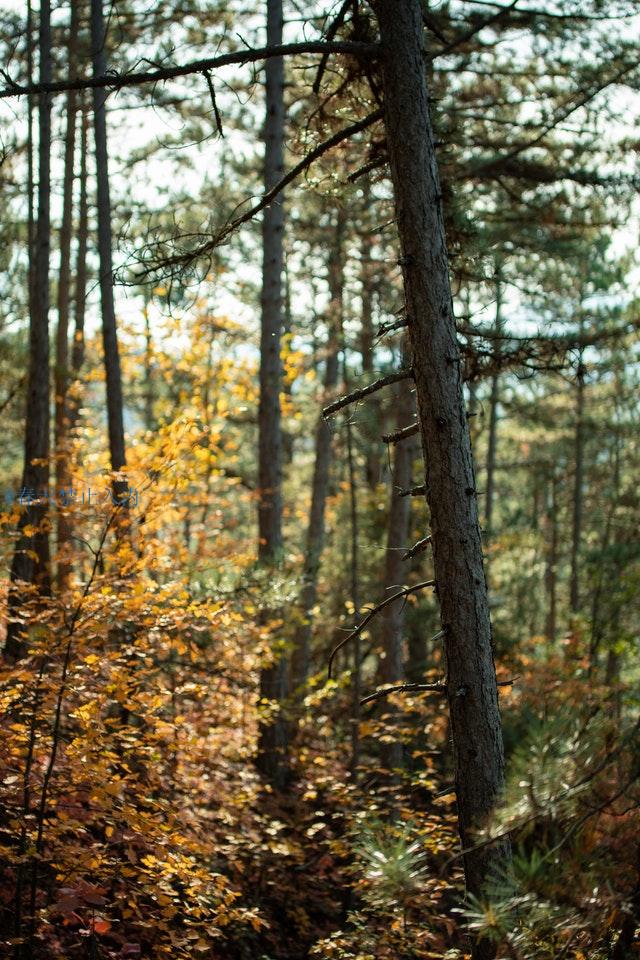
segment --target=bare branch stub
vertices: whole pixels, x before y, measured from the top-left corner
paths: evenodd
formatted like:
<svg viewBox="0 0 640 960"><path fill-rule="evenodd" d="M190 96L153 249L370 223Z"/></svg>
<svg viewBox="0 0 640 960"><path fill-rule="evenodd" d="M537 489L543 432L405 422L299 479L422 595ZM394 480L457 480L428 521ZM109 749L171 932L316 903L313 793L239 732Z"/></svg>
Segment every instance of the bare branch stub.
<svg viewBox="0 0 640 960"><path fill-rule="evenodd" d="M419 484L407 489L399 491L399 496L403 497L408 496L426 496L427 492L426 484Z"/></svg>
<svg viewBox="0 0 640 960"><path fill-rule="evenodd" d="M418 541L402 556L402 560L408 560L413 558L426 550L431 541L431 537L430 535Z"/></svg>
<svg viewBox="0 0 640 960"><path fill-rule="evenodd" d="M386 435L383 435L382 439L385 443L394 444L411 437L415 435L419 432L419 425L417 422L402 429Z"/></svg>

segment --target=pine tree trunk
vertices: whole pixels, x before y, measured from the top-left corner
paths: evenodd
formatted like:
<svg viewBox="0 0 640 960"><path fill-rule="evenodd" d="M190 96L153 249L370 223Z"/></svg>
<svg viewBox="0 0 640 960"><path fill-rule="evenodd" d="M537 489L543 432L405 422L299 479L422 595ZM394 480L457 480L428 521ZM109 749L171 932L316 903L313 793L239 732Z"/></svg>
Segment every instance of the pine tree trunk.
<svg viewBox="0 0 640 960"><path fill-rule="evenodd" d="M402 258L409 335L412 348L428 502L430 506L436 588L441 608L455 772L459 828L463 848L471 848L477 840L476 829L485 825L500 795L504 780L504 760L487 591L484 573L472 455L462 387L461 364L453 313L439 180L430 115L422 45L422 18L419 0L378 0L375 7L380 25L386 133ZM474 895L481 895L490 876L508 867L510 855L506 841L469 850L464 857L467 890ZM492 948L476 945L476 957L491 956Z"/></svg>
<svg viewBox="0 0 640 960"><path fill-rule="evenodd" d="M283 320L282 278L284 261L283 248L284 214L282 194L265 209L262 222L263 276L261 315L258 483L259 492L258 509L258 560L267 567L274 567L280 562L282 551L282 441L280 395L282 376L280 351ZM284 787L288 774L287 750L288 746L287 725L281 709L288 693L288 668L285 655L280 651L273 651L274 661L262 669L260 680L260 700L275 701L277 711L274 716L260 724L257 763L258 768L279 790ZM264 187L266 192L283 176L285 115L284 104L284 62L282 57L273 57L266 60L266 114L264 130ZM281 0L267 0L267 46L277 45L282 42L283 17Z"/></svg>
<svg viewBox="0 0 640 960"><path fill-rule="evenodd" d="M374 267L372 255L373 241L370 226L367 220L371 199L369 182L365 181L363 189L363 229L361 241L361 267L360 274L361 308L360 349L362 360L362 366L365 383L374 379L374 328L373 323ZM367 436L365 469L367 486L373 491L380 481L380 466L379 441L376 430L374 434L375 440ZM377 426L379 422L380 406L379 398L374 395L369 401L369 420Z"/></svg>
<svg viewBox="0 0 640 960"><path fill-rule="evenodd" d="M359 534L357 486L352 425L350 417L347 421L347 453L350 500L350 559L351 599L353 605L356 626L360 621L359 568ZM351 689L352 704L351 713L351 747L350 770L353 779L357 778L360 759L360 730L362 683L362 662L361 637L359 633L354 639L352 652Z"/></svg>
<svg viewBox="0 0 640 960"><path fill-rule="evenodd" d="M545 585L547 597L547 612L545 630L545 637L551 645L555 644L557 629L557 574L558 552L557 493L558 481L554 472L549 485L547 513L547 552L545 576Z"/></svg>
<svg viewBox="0 0 640 960"><path fill-rule="evenodd" d="M24 461L21 496L22 511L18 527L18 536L11 568L5 655L10 659L17 659L25 652L21 626L14 618L25 595L22 584L34 585L39 596L47 596L50 592L50 564L48 499L50 442L49 381L49 329L48 318L50 302L49 277L50 242L50 164L51 142L51 97L41 93L38 103L39 144L38 155L38 209L33 250L33 268L29 270L30 282L29 370L27 384ZM50 3L41 3L39 29L39 83L51 83L52 74ZM22 531L28 525L37 529L33 536L25 536Z"/></svg>
<svg viewBox="0 0 640 960"><path fill-rule="evenodd" d="M584 439L585 371L581 350L576 375L575 420L575 437L574 441L575 459L575 472L574 479L571 556L570 587L570 608L572 614L577 614L580 609L580 550L582 535L583 503L584 497Z"/></svg>
<svg viewBox="0 0 640 960"><path fill-rule="evenodd" d="M107 417L111 467L114 472L122 471L126 465L123 413L122 381L116 323L113 283L111 204L108 164L108 146L106 116L106 89L95 88L93 92L95 152L96 157L99 276L102 314L102 332L106 378ZM91 0L91 32L93 73L95 77L107 75L106 49L106 35L103 18L102 0ZM113 483L114 501L126 504L127 482L122 478L116 478Z"/></svg>
<svg viewBox="0 0 640 960"><path fill-rule="evenodd" d="M388 520L384 581L387 593L392 592L404 583L406 578L406 564L401 558L408 548L411 497L400 495L400 491L409 489L412 479L412 466L415 454L414 438L408 438L395 445ZM390 684L401 682L404 674L403 663L404 620L405 602L399 600L385 608L382 623L384 657L381 666L382 682ZM396 403L396 426L400 430L415 419L415 401L411 380L403 380L398 385ZM401 742L393 740L382 744L382 762L387 770L397 769L402 763L403 751ZM395 711L391 704L387 703L384 712L392 719Z"/></svg>
<svg viewBox="0 0 640 960"><path fill-rule="evenodd" d="M85 340L84 333L86 306L87 275L88 217L87 171L89 112L85 101L82 106L82 117L80 151L80 189L78 219L77 250L74 297L74 332L71 361L71 367L74 378L78 378L84 359ZM77 417L77 402L74 400L69 413L71 430Z"/></svg>
<svg viewBox="0 0 640 960"><path fill-rule="evenodd" d="M312 483L311 504L307 531L301 595L301 609L303 620L296 632L291 669L292 687L298 698L304 695L304 688L309 674L313 611L316 602L318 575L324 543L326 499L328 495L332 454L332 425L320 415L316 428L314 469ZM337 384L339 364L339 342L342 325L343 299L343 249L344 215L341 209L337 213L334 244L329 259L329 289L330 295L324 381L324 397L329 400Z"/></svg>
<svg viewBox="0 0 640 960"><path fill-rule="evenodd" d="M67 397L69 382L69 322L71 295L71 246L73 222L73 201L77 103L77 91L70 90L67 94L65 151L64 158L62 219L60 233L60 259L57 302L58 320L56 340L56 355L54 379L55 412L54 442L56 462L56 478L58 497L72 485L69 458L69 423ZM69 515L59 502L57 516L57 584L60 592L64 592L67 588L72 568L67 552L71 537L71 524ZM72 0L68 46L68 76L74 79L77 75L78 1Z"/></svg>
<svg viewBox="0 0 640 960"><path fill-rule="evenodd" d="M489 410L489 429L487 451L485 505L485 543L489 549L489 558L491 553L493 529L493 513L495 497L495 481L498 435L498 410L500 399L500 373L497 369L491 379ZM498 268L496 275L496 308L494 330L497 336L495 343L495 351L497 362L499 367L501 351L501 342L499 338L502 331L502 287ZM485 571L488 584L489 582L490 559L485 559Z"/></svg>

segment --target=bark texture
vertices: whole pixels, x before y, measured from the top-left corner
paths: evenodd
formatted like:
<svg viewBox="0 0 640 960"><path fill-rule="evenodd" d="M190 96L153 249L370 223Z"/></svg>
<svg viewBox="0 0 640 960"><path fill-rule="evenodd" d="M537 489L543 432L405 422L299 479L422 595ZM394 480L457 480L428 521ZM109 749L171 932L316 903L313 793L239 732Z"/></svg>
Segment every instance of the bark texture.
<svg viewBox="0 0 640 960"><path fill-rule="evenodd" d="M453 314L440 188L431 122L422 45L422 20L419 0L378 0L375 6L381 33L385 123L401 250L409 334L413 355L421 439L425 460L425 480L431 516L435 576L441 611L453 745L460 836L464 849L476 842L476 829L485 824L501 792L504 778L504 758L486 583L484 575L476 493L468 425L463 397L460 357ZM464 859L467 888L472 894L481 894L491 875L509 865L509 844L502 842L467 851ZM491 956L490 950L476 944L476 956Z"/></svg>
<svg viewBox="0 0 640 960"><path fill-rule="evenodd" d="M63 180L63 206L60 233L60 259L58 281L57 310L58 316L54 381L55 403L55 421L54 440L56 464L56 482L58 491L67 489L72 485L69 458L69 423L67 397L70 377L69 364L69 323L71 296L71 247L73 224L73 200L76 133L77 91L70 90L67 95L66 114L66 127ZM71 538L71 522L68 513L59 507L57 514L57 577L59 590L64 591L68 585L72 565L65 553ZM78 2L72 0L68 48L68 74L71 79L77 75Z"/></svg>
<svg viewBox="0 0 640 960"><path fill-rule="evenodd" d="M313 609L316 603L318 575L324 543L325 525L325 510L329 487L332 452L332 424L321 415L317 423L315 439L315 453L309 521L307 531L301 595L300 599L303 620L296 632L291 669L292 687L298 697L302 695L309 673L313 615ZM340 333L342 325L343 299L343 249L344 215L341 209L337 215L334 241L329 260L328 275L330 298L328 312L328 329L325 360L324 395L328 402L338 382Z"/></svg>
<svg viewBox="0 0 640 960"><path fill-rule="evenodd" d="M401 441L395 446L388 521L384 577L385 587L389 593L406 581L406 563L401 559L409 547L409 534L411 497L400 495L400 491L410 488L412 481L412 466L416 447L415 438L409 438ZM386 607L382 616L383 647L384 651L381 673L383 682L389 684L401 682L404 677L403 661L405 600L398 600ZM398 384L396 402L397 419L396 425L399 430L413 420L415 413L415 403L412 380L404 380ZM402 765L403 750L401 742L394 740L383 744L381 753L383 764L389 771ZM391 703L386 703L385 713L392 718L395 711Z"/></svg>
<svg viewBox="0 0 640 960"><path fill-rule="evenodd" d="M49 331L48 318L50 302L49 275L50 245L50 163L51 141L51 95L40 94L38 104L39 146L38 151L38 204L30 279L29 367L27 385L24 462L21 497L24 508L18 525L18 537L12 562L8 603L8 619L5 654L9 659L17 659L25 652L21 626L14 618L21 603L25 599L24 584L34 585L37 594L45 596L50 593L50 562L48 500L50 440L49 383ZM39 83L50 83L52 74L50 4L44 1L41 5L39 27ZM37 530L32 536L25 536L23 532L27 524Z"/></svg>
<svg viewBox="0 0 640 960"><path fill-rule="evenodd" d="M585 396L585 369L581 349L579 357L576 374L575 413L575 436L574 440L575 460L575 466L573 498L570 588L570 607L572 614L577 614L580 609L580 552L582 536L583 507L584 495L584 453L585 441L584 418Z"/></svg>
<svg viewBox="0 0 640 960"><path fill-rule="evenodd" d="M261 340L258 465L258 558L265 566L274 567L280 562L282 551L282 439L280 393L282 383L281 338L283 323L283 302L282 279L284 260L283 238L284 226L283 197L281 193L264 211L262 224L263 274L261 302ZM259 726L257 767L277 789L283 789L288 778L288 730L282 707L288 694L288 664L283 650L274 650L272 663L261 669L260 698L275 703L275 714ZM264 186L266 194L282 177L284 166L284 61L280 56L266 61L266 113L264 131ZM267 45L279 45L282 40L283 18L281 0L267 0Z"/></svg>
<svg viewBox="0 0 640 960"><path fill-rule="evenodd" d="M108 146L106 116L106 90L96 87L93 92L95 153L96 160L97 194L98 246L100 272L99 280L102 312L102 332L106 378L107 414L111 465L113 471L120 471L126 466L121 371L116 323L113 284L111 205L108 160ZM103 15L102 0L91 0L91 28L93 77L104 76L107 72L106 49L106 35ZM123 498L127 488L125 480L114 482L114 495L119 498Z"/></svg>

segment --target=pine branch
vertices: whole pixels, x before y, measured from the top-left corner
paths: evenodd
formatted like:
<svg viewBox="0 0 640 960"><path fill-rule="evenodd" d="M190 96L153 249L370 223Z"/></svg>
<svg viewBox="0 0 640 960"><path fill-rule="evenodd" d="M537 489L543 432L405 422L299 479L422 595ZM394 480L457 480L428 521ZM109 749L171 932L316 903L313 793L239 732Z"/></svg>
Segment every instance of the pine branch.
<svg viewBox="0 0 640 960"><path fill-rule="evenodd" d="M383 435L382 439L385 443L394 444L413 436L419 432L419 425L417 422L406 427L387 435Z"/></svg>
<svg viewBox="0 0 640 960"><path fill-rule="evenodd" d="M323 55L341 53L370 58L379 53L379 45L354 41L330 41L319 40L270 46L224 54L179 65L147 71L124 74L113 73L96 77L85 77L48 83L19 85L3 70L2 75L7 86L0 90L0 99L46 93L52 94L74 90L105 88L115 90L138 85L161 82L233 65L242 65L280 56L319 53Z"/></svg>
<svg viewBox="0 0 640 960"><path fill-rule="evenodd" d="M344 407L361 400L373 393L391 384L413 377L413 370L403 370L383 377L365 387L356 390L336 400L324 408L322 412L323 417L326 418L337 412Z"/></svg>
<svg viewBox="0 0 640 960"><path fill-rule="evenodd" d="M435 580L423 581L410 587L405 587L395 594L382 601L370 610L362 622L341 641L333 649L330 654L328 664L328 677L331 678L332 665L336 655L343 647L353 639L360 635L365 628L372 619L376 615L390 604L399 599L404 598L422 589L435 586Z"/></svg>

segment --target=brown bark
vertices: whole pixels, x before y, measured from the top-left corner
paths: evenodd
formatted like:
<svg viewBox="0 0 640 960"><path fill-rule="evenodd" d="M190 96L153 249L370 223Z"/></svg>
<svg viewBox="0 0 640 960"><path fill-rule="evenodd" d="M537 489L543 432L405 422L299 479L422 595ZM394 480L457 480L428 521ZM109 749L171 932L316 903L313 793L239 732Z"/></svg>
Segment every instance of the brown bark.
<svg viewBox="0 0 640 960"><path fill-rule="evenodd" d="M391 593L405 582L407 568L401 559L408 548L411 502L411 497L401 496L399 492L411 486L413 462L416 444L414 437L398 442L395 448L390 496L384 578L386 590ZM382 681L386 684L398 683L404 679L403 660L404 621L405 601L399 600L385 608L382 618L382 631L384 655L381 666ZM415 412L415 400L411 380L404 380L399 383L396 397L397 425L399 429L414 418ZM382 761L387 770L392 770L401 766L403 754L401 741L393 740L382 745ZM391 703L386 705L385 713L392 718L395 711Z"/></svg>
<svg viewBox="0 0 640 960"><path fill-rule="evenodd" d="M313 609L316 603L318 574L324 544L326 499L328 495L332 454L332 425L321 414L316 427L315 444L315 453L310 512L307 531L301 595L300 599L303 620L296 632L291 669L292 687L298 698L304 695L304 687L308 678L313 617ZM328 278L330 294L324 380L324 399L330 399L338 380L339 341L342 324L344 267L343 252L344 213L339 209L336 220L334 244L330 256L328 268Z"/></svg>
<svg viewBox="0 0 640 960"><path fill-rule="evenodd" d="M500 400L500 384L499 361L501 346L502 317L501 313L502 303L502 285L498 267L496 274L495 292L496 296L496 307L494 327L497 338L495 342L495 349L498 362L496 371L491 378L489 409L489 428L487 450L485 504L485 543L489 549L489 557L492 545L493 525L493 513L495 497L495 481L498 437L498 411ZM486 582L490 583L489 571L490 563L488 557L485 561Z"/></svg>
<svg viewBox="0 0 640 960"><path fill-rule="evenodd" d="M557 577L558 547L557 496L558 480L554 472L551 478L549 485L546 521L547 531L547 550L545 576L545 586L547 597L547 611L545 629L545 635L550 644L555 644L557 629Z"/></svg>
<svg viewBox="0 0 640 960"><path fill-rule="evenodd" d="M21 603L25 599L24 584L34 585L37 594L44 597L50 594L50 565L48 499L50 445L49 440L50 417L49 408L49 331L48 318L50 302L49 277L50 242L50 162L51 140L51 100L49 94L41 94L38 103L39 144L38 153L38 208L33 249L33 268L29 270L30 281L29 368L27 382L24 461L21 497L24 506L18 526L18 537L11 566L5 656L17 660L24 652L22 627L14 618ZM42 2L40 11L39 32L39 78L41 83L50 83L52 74L50 3ZM28 525L37 529L33 535L25 537L23 530Z"/></svg>
<svg viewBox="0 0 640 960"><path fill-rule="evenodd" d="M570 608L572 614L577 614L580 609L580 551L582 536L582 529L584 490L584 450L585 442L584 419L585 395L585 369L581 350L579 356L576 375L575 413L574 464L575 471L574 478L572 524L571 560L570 581Z"/></svg>
<svg viewBox="0 0 640 960"><path fill-rule="evenodd" d="M361 268L360 272L361 304L360 348L362 359L362 366L365 382L373 381L374 357L373 296L374 292L374 266L372 254L373 240L370 226L366 219L370 202L370 186L366 180L363 192L363 209L364 219L361 243ZM367 438L365 468L367 487L374 490L380 480L380 461L379 446L377 435L374 442ZM370 420L377 425L379 421L380 403L375 396L370 402Z"/></svg>
<svg viewBox="0 0 640 960"><path fill-rule="evenodd" d="M71 475L69 459L69 423L67 397L69 382L69 323L71 295L71 246L73 222L73 199L76 132L77 94L74 90L67 94L63 189L63 205L59 244L60 248L57 306L58 317L54 379L55 407L54 444L56 463L56 482L58 491L68 490L71 485ZM71 536L71 521L66 511L58 503L57 520L57 547L58 551L57 574L58 589L62 592L67 588L72 567L67 554ZM70 79L77 73L77 39L79 26L78 3L72 0L68 46L68 71Z"/></svg>
<svg viewBox="0 0 640 960"><path fill-rule="evenodd" d="M80 189L78 219L77 246L74 298L74 331L71 360L71 366L74 377L78 378L84 359L85 340L84 332L86 305L87 275L88 217L87 171L89 112L85 101L82 108L82 117L80 151ZM74 402L70 411L71 427L77 416L77 403Z"/></svg>
<svg viewBox="0 0 640 960"><path fill-rule="evenodd" d="M412 349L420 428L424 456L427 497L431 514L435 579L441 610L454 758L459 828L463 848L472 848L477 839L476 830L486 824L503 788L504 758L486 583L484 575L476 493L468 425L463 397L460 356L454 322L439 178L430 115L422 45L422 20L419 0L378 0L375 6L381 33L385 125L401 250L409 334ZM509 845L503 841L469 850L464 857L467 890L481 896L491 876L509 866ZM476 944L476 956L491 956L491 948Z"/></svg>
<svg viewBox="0 0 640 960"><path fill-rule="evenodd" d="M356 475L353 442L353 433L351 420L347 418L347 452L350 499L350 559L351 599L354 609L356 627L361 621L360 612L359 581L359 534ZM351 688L352 699L351 712L351 747L350 770L352 777L357 777L360 760L360 727L362 688L362 663L361 636L359 631L354 638L352 653Z"/></svg>
<svg viewBox="0 0 640 960"><path fill-rule="evenodd" d="M95 156L96 160L99 275L102 316L102 333L106 379L107 418L111 467L114 472L121 472L126 466L121 372L115 310L113 281L111 205L108 163L108 146L106 116L106 91L102 88L93 88ZM106 49L106 35L103 17L102 0L91 0L91 32L93 77L104 76L107 72ZM114 500L125 501L127 486L125 479L120 477L113 481Z"/></svg>
<svg viewBox="0 0 640 960"><path fill-rule="evenodd" d="M258 559L269 568L280 563L282 551L282 440L280 394L282 384L281 339L283 320L282 274L284 262L283 245L284 217L283 196L280 195L265 208L262 224L263 268L261 305L260 382L258 464ZM288 668L284 651L273 650L273 661L260 671L260 698L275 703L275 715L260 724L257 761L258 769L279 789L284 788L288 775L288 745L287 726L282 710L288 691ZM266 194L283 177L285 109L284 104L284 62L282 57L273 57L266 62L266 113L264 131L264 186ZM281 0L267 0L267 46L279 45L282 39L283 19Z"/></svg>

